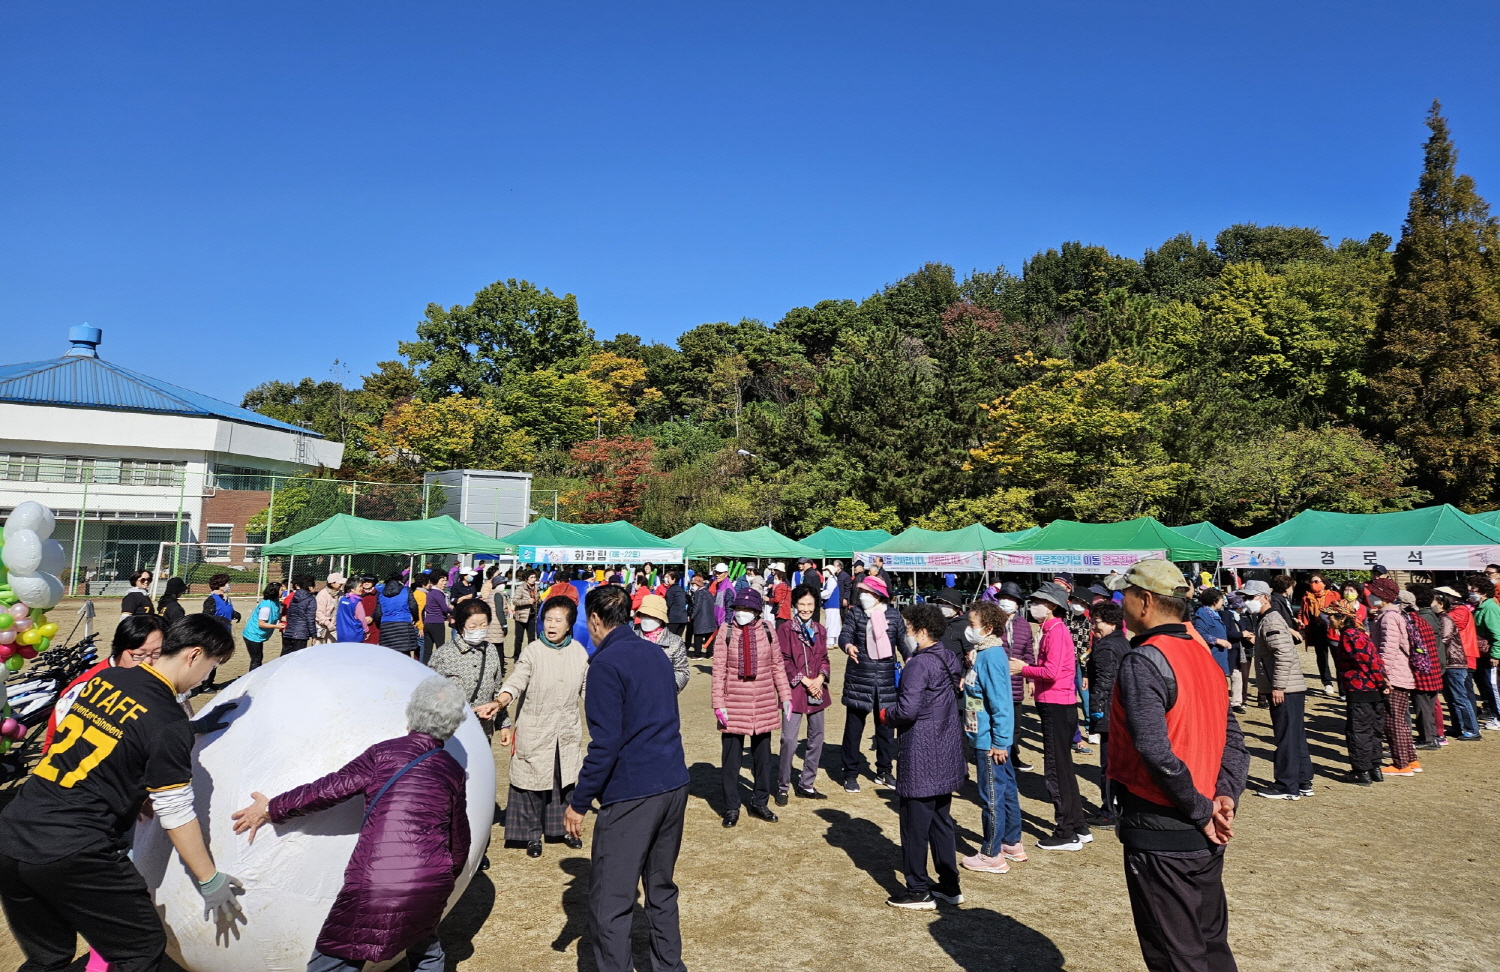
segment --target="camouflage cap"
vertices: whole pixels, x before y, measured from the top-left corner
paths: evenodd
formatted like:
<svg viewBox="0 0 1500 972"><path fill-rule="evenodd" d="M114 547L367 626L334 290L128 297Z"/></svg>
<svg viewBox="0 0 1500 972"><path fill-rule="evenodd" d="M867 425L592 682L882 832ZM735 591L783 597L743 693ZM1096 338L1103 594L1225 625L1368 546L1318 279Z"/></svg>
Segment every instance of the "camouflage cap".
<svg viewBox="0 0 1500 972"><path fill-rule="evenodd" d="M1133 565L1122 575L1112 575L1106 579L1106 586L1112 590L1122 591L1129 587L1134 587L1163 596L1185 598L1189 596L1190 588L1182 572L1170 561L1155 559L1141 560Z"/></svg>

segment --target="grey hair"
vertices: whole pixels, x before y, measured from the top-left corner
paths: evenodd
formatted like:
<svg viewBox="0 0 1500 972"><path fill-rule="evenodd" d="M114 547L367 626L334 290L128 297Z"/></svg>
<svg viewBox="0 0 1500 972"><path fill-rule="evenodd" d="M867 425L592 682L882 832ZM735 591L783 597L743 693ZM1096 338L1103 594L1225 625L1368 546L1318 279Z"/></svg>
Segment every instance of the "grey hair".
<svg viewBox="0 0 1500 972"><path fill-rule="evenodd" d="M413 691L406 709L406 716L409 731L424 733L443 741L449 739L464 721L470 709L459 686L445 676L435 675L420 682Z"/></svg>

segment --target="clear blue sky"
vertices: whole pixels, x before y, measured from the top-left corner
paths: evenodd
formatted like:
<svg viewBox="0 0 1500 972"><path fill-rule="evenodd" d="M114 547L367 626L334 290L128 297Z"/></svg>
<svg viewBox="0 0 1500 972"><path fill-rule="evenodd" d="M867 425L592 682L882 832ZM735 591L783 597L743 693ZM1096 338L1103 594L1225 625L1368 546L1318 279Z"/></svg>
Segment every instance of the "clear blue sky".
<svg viewBox="0 0 1500 972"><path fill-rule="evenodd" d="M1179 231L1207 237L1233 222L1315 224L1332 238L1398 231L1419 168L1423 111L1438 96L1454 124L1462 168L1500 205L1500 106L1494 80L1500 11L1481 3L794 3L331 2L179 3L5 1L0 21L0 362L32 360L61 353L67 326L86 321L104 328L106 358L235 402L250 385L271 378L326 377L335 357L359 375L409 337L427 302L461 303L490 281L514 276L578 296L582 314L603 338L624 330L664 341L706 320L778 319L787 308L827 298L860 298L932 259L966 270L1019 265L1035 251L1075 238L1133 256Z"/></svg>

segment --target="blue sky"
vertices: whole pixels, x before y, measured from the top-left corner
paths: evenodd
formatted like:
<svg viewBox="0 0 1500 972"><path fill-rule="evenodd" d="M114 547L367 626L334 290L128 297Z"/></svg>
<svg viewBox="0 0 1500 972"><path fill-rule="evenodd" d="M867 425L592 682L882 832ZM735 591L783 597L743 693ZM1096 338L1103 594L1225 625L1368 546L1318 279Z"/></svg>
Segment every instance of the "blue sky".
<svg viewBox="0 0 1500 972"><path fill-rule="evenodd" d="M358 376L408 338L428 301L459 304L492 280L517 276L578 297L582 314L603 338L624 330L664 341L701 322L755 317L774 322L789 308L827 298L860 298L933 259L965 270L1019 265L1035 251L1075 238L1133 256L1179 231L1207 237L1233 222L1315 224L1332 238L1398 231L1419 166L1423 111L1435 96L1445 102L1466 170L1500 203L1500 112L1493 75L1500 12L1490 4L1384 3L591 3L380 2L124 3L7 0L0 16L0 362L32 360L61 353L67 326L86 321L104 328L106 358L235 402L248 387L271 378L326 377L336 357Z"/></svg>

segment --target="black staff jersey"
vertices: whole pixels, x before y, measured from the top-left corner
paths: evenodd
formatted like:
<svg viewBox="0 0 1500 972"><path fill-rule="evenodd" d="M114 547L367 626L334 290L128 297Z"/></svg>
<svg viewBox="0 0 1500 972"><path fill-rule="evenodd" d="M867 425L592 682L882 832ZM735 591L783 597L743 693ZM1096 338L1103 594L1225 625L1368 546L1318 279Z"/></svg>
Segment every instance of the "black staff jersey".
<svg viewBox="0 0 1500 972"><path fill-rule="evenodd" d="M192 749L196 738L189 718L177 700L172 684L147 664L126 669L109 667L90 679L59 726L52 747L23 786L19 795L0 814L0 854L31 864L47 864L88 849L117 842L134 823L147 794L188 786L192 780Z"/></svg>

